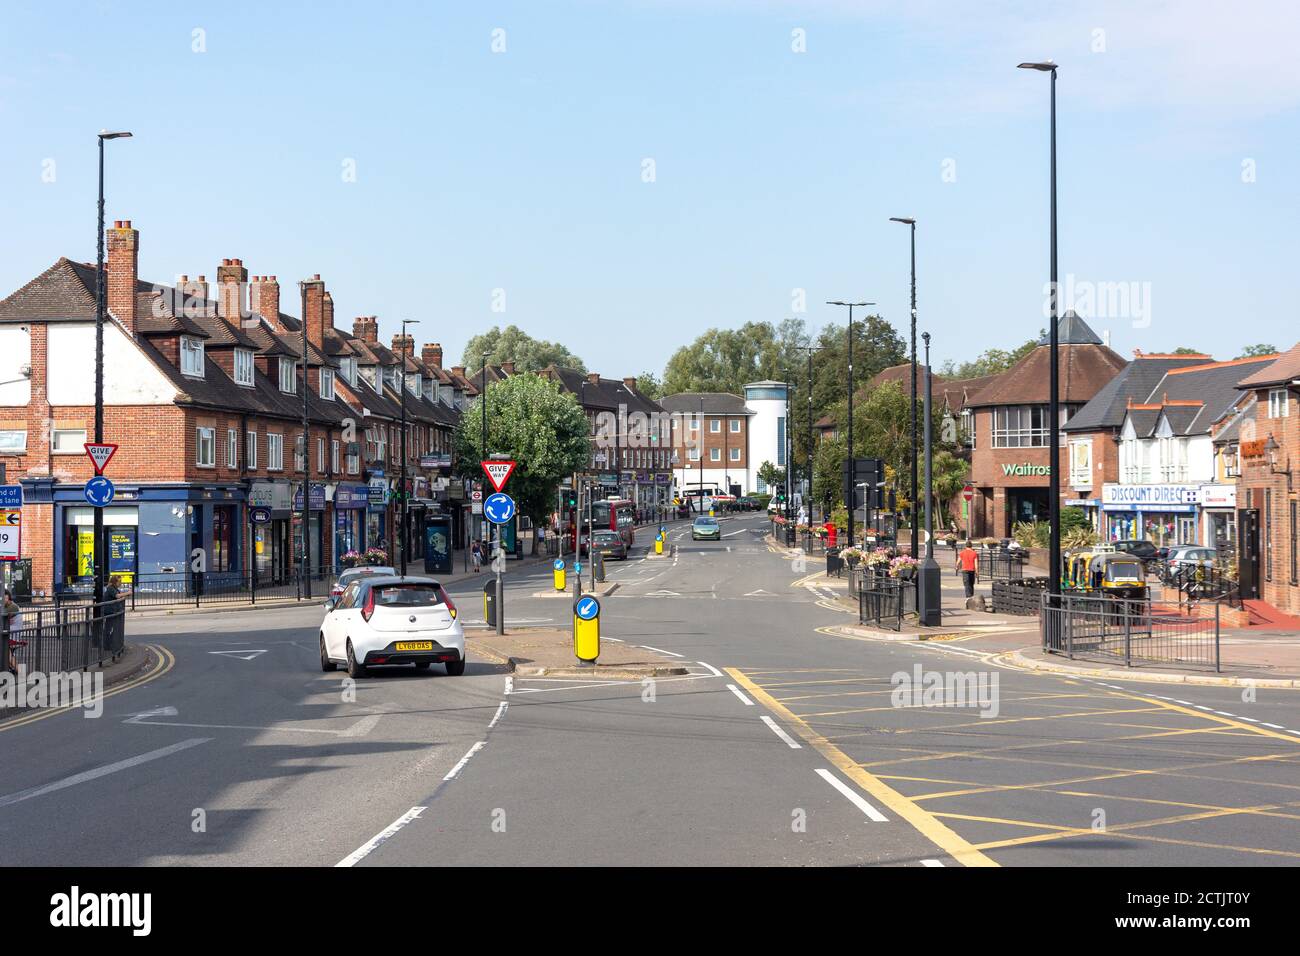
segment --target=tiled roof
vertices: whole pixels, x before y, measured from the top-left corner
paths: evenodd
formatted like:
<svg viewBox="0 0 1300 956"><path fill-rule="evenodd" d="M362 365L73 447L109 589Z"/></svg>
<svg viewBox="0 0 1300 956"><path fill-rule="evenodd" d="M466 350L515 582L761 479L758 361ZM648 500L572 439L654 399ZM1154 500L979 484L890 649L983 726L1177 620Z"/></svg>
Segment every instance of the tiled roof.
<svg viewBox="0 0 1300 956"><path fill-rule="evenodd" d="M1142 403L1170 369L1213 362L1208 356L1145 356L1139 355L1100 389L1061 429L1067 432L1080 432L1108 428L1116 429L1122 426L1129 400Z"/></svg>
<svg viewBox="0 0 1300 956"><path fill-rule="evenodd" d="M731 393L705 392L682 392L662 398L659 403L666 412L699 413L701 406L701 397L704 403L703 409L705 414L750 415L755 414L748 409L743 398Z"/></svg>
<svg viewBox="0 0 1300 956"><path fill-rule="evenodd" d="M1288 383L1300 377L1300 344L1297 344L1263 368L1253 371L1239 382L1239 387L1245 389Z"/></svg>
<svg viewBox="0 0 1300 956"><path fill-rule="evenodd" d="M95 316L94 267L89 267L89 283L82 273L87 267L64 257L38 276L0 302L0 322L61 321L80 321L93 320Z"/></svg>
<svg viewBox="0 0 1300 956"><path fill-rule="evenodd" d="M1275 357L1270 356L1251 359L1207 364L1167 371L1142 404L1164 404L1171 402L1199 401L1201 405L1194 416L1179 415L1170 419L1178 435L1208 434L1212 426L1232 412L1240 396L1237 385L1241 379L1271 365Z"/></svg>

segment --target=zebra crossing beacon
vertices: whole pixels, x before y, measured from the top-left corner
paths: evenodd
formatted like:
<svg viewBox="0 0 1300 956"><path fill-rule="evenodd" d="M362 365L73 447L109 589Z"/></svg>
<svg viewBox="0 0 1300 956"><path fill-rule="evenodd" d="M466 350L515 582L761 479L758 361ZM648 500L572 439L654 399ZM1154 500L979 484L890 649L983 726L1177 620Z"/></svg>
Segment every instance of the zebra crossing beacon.
<svg viewBox="0 0 1300 956"><path fill-rule="evenodd" d="M595 595L587 594L576 599L573 605L573 626L574 652L581 666L588 667L595 666L600 650L599 628L600 604Z"/></svg>

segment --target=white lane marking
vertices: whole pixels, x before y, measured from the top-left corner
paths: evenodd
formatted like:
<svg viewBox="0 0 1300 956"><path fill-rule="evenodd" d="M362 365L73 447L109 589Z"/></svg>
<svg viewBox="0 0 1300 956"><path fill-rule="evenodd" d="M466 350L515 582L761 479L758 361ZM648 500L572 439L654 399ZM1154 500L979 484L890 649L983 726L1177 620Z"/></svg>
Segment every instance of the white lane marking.
<svg viewBox="0 0 1300 956"><path fill-rule="evenodd" d="M776 735L792 749L801 749L801 745L795 740L769 716L763 715L761 719Z"/></svg>
<svg viewBox="0 0 1300 956"><path fill-rule="evenodd" d="M659 653L678 658L684 658L683 654L668 651L647 645L641 645L644 649L648 649Z"/></svg>
<svg viewBox="0 0 1300 956"><path fill-rule="evenodd" d="M856 792L826 769L818 768L815 772L829 783L874 822L888 822L888 819Z"/></svg>
<svg viewBox="0 0 1300 956"><path fill-rule="evenodd" d="M605 637L601 639L614 642L624 643L625 641L621 639L609 637Z"/></svg>
<svg viewBox="0 0 1300 956"><path fill-rule="evenodd" d="M1202 705L1193 705L1196 709L1208 712L1212 712L1212 708Z"/></svg>
<svg viewBox="0 0 1300 956"><path fill-rule="evenodd" d="M754 702L744 695L735 684L726 684L728 690L729 690L747 706L754 706Z"/></svg>
<svg viewBox="0 0 1300 956"><path fill-rule="evenodd" d="M352 725L341 732L339 735L345 737L359 737L365 735L376 726L382 715L378 714L371 714L362 718Z"/></svg>
<svg viewBox="0 0 1300 956"><path fill-rule="evenodd" d="M423 806L417 806L412 808L383 830L342 860L335 864L335 868L347 868L353 866L368 855L394 835L401 829L420 816L427 807Z"/></svg>
<svg viewBox="0 0 1300 956"><path fill-rule="evenodd" d="M1247 717L1243 716L1236 718L1244 721L1252 723L1260 723L1256 718Z"/></svg>
<svg viewBox="0 0 1300 956"><path fill-rule="evenodd" d="M508 703L505 701L501 701L495 715L489 724L487 729L490 730L494 727L505 713L508 707Z"/></svg>
<svg viewBox="0 0 1300 956"><path fill-rule="evenodd" d="M1195 706L1189 701L1178 699L1173 699L1173 702L1186 706Z"/></svg>
<svg viewBox="0 0 1300 956"><path fill-rule="evenodd" d="M477 741L470 749L452 769L444 776L443 780L447 781L455 778L474 755L485 746L486 741Z"/></svg>
<svg viewBox="0 0 1300 956"><path fill-rule="evenodd" d="M1273 729L1285 729L1280 725L1265 722L1261 722L1261 725Z"/></svg>
<svg viewBox="0 0 1300 956"><path fill-rule="evenodd" d="M512 676L506 676L505 679L504 693L508 696L513 693L514 687L514 680Z"/></svg>
<svg viewBox="0 0 1300 956"><path fill-rule="evenodd" d="M252 660L262 654L267 653L267 649L259 649L253 650L251 649L246 651L209 651L208 653L212 655L230 656L242 660L247 661Z"/></svg>
<svg viewBox="0 0 1300 956"><path fill-rule="evenodd" d="M924 859L920 861L923 866L928 867L936 867L941 868L945 865L940 861L936 859Z"/></svg>
<svg viewBox="0 0 1300 956"><path fill-rule="evenodd" d="M11 805L86 782L168 756L210 741L213 738L191 738L175 744L89 770L46 784L19 791L0 798L0 807Z"/></svg>
<svg viewBox="0 0 1300 956"><path fill-rule="evenodd" d="M723 676L722 672L706 662L698 661L697 663L709 670L713 676L719 677Z"/></svg>

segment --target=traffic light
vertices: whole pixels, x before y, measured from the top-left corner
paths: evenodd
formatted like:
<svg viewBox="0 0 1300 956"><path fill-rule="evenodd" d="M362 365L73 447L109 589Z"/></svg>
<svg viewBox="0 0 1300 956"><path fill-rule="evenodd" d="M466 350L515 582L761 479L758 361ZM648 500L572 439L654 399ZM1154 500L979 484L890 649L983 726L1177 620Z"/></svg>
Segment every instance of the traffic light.
<svg viewBox="0 0 1300 956"><path fill-rule="evenodd" d="M568 509L576 508L578 503L577 498L577 493L575 489L569 489L565 491L565 504Z"/></svg>

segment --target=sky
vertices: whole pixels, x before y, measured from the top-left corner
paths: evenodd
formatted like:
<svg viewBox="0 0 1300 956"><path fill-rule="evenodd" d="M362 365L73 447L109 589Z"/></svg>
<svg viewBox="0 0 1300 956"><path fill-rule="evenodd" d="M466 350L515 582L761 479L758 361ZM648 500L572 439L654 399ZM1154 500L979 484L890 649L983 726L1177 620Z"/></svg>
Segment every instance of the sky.
<svg viewBox="0 0 1300 956"><path fill-rule="evenodd" d="M824 300L864 300L904 332L909 317L908 231L889 216L917 218L918 328L932 333L935 364L1021 343L1046 325L1049 75L1014 68L1025 59L1058 62L1059 273L1078 311L1124 355L1193 346L1228 360L1254 342L1288 348L1300 340L1300 309L1278 282L1297 267L1300 7L1278 0L1143 2L871 2L867 0L565 0L457 3L7 2L0 32L0 298L65 256L94 260L97 130L130 129L135 138L108 143L106 220L131 219L140 232L140 275L155 282L215 272L222 258L241 257L250 273L278 275L287 312L297 312L292 282L319 272L335 300L336 325L377 314L384 342L409 318L418 342L440 342L453 365L471 336L499 323L563 343L606 377L661 371L673 351L707 329L802 316L813 330L846 318Z"/></svg>

